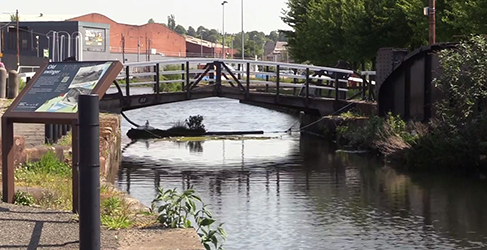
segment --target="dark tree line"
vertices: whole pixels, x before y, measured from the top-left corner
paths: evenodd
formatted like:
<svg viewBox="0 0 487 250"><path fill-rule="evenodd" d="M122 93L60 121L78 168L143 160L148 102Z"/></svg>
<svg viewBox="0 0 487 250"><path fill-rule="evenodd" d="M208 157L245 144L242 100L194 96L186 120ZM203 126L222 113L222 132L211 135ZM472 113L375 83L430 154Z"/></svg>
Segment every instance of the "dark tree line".
<svg viewBox="0 0 487 250"><path fill-rule="evenodd" d="M264 46L267 41L271 41L275 42L280 41L287 41L287 38L284 32L275 30L266 35L264 32L254 31L245 32L245 56L248 57L262 56ZM214 43L222 43L222 35L217 29L210 29L200 25L196 30L194 27L190 26L186 29L181 25L176 23L175 16L171 14L168 18L167 24L161 23L181 35L186 35L198 38ZM237 49L237 56L241 56L242 38L242 32L231 34L226 33L225 42L226 46L230 48L233 44L233 48ZM154 19L150 18L148 23L155 23Z"/></svg>

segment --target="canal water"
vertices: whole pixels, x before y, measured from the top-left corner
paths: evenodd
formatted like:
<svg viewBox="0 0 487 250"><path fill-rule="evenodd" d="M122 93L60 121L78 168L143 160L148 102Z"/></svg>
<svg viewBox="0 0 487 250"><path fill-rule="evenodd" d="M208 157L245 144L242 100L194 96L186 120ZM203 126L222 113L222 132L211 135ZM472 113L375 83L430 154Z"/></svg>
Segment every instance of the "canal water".
<svg viewBox="0 0 487 250"><path fill-rule="evenodd" d="M267 139L257 138L245 140L219 140L200 142L177 142L152 140L130 143L129 138L124 138L123 164L118 175L117 186L149 206L154 198L158 187L184 189L192 186L210 208L218 222L223 222L229 236L224 249L487 249L487 189L485 183L452 176L402 173L379 160L358 155L339 153L324 140L302 135L281 133L296 123L296 118L289 115L220 98L211 98L158 106L127 112L128 117L142 124L148 119L153 127L168 128L178 120L183 120L190 115L203 115L206 128L213 131L249 130L265 130ZM125 134L131 125L124 121L122 130Z"/></svg>

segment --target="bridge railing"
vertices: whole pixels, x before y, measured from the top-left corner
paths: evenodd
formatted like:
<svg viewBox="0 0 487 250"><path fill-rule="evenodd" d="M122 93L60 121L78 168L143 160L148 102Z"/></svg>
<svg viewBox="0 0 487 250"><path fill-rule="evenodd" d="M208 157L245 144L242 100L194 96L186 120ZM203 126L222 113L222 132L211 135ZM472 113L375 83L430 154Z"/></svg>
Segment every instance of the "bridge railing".
<svg viewBox="0 0 487 250"><path fill-rule="evenodd" d="M245 96L255 93L271 93L277 96L284 95L297 95L307 98L316 98L325 97L344 100L355 99L372 100L374 97L375 71L355 72L351 70L311 65L245 60L205 58L187 58L185 59L174 59L159 61L126 63L124 69L118 78L125 90L125 95L130 96L131 87L142 86L150 86L157 95L168 91L187 92L189 96L198 85L230 86L238 88ZM169 84L173 88L166 88Z"/></svg>

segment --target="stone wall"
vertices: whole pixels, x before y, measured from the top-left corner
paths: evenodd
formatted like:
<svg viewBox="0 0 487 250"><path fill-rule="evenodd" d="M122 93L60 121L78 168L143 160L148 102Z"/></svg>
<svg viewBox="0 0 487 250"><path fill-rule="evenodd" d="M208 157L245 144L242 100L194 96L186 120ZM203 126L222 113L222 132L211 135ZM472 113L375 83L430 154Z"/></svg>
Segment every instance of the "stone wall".
<svg viewBox="0 0 487 250"><path fill-rule="evenodd" d="M121 140L122 136L121 131L121 116L116 114L106 114L104 113L100 115L100 175L106 178L108 181L113 182L115 179L121 163Z"/></svg>
<svg viewBox="0 0 487 250"><path fill-rule="evenodd" d="M109 181L113 182L117 172L121 163L121 119L120 115L110 114L100 114L100 175L104 177ZM49 151L53 151L61 161L64 161L71 158L71 147L67 146L53 145L43 145L30 148L26 148L25 139L23 136L15 136L14 141L14 158L15 166L28 162L33 162L38 161ZM1 157L1 149L0 151L0 159Z"/></svg>

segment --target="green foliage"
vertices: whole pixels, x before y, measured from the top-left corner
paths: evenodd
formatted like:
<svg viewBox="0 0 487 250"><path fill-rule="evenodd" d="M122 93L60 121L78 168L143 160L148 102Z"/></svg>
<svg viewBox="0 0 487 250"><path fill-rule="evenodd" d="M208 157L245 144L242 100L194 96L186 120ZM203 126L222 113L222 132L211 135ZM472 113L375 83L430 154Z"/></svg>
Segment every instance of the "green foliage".
<svg viewBox="0 0 487 250"><path fill-rule="evenodd" d="M175 16L172 14L168 16L167 19L168 19L167 23L167 27L171 29L171 30L175 30L176 26Z"/></svg>
<svg viewBox="0 0 487 250"><path fill-rule="evenodd" d="M200 115L195 115L197 116L190 116L187 120L186 118L185 122L188 128L192 130L196 130L205 129L205 127L203 123L204 117Z"/></svg>
<svg viewBox="0 0 487 250"><path fill-rule="evenodd" d="M201 239L202 243L206 249L210 249L213 247L216 249L222 249L222 245L221 241L226 239L227 235L222 226L224 224L219 224L216 229L212 226L215 222L210 211L197 195L193 189L189 189L180 194L174 189L165 190L159 187L159 193L152 203L152 211L157 211L158 216L158 220L164 227L173 228L186 228L193 227L192 222L195 222L196 230Z"/></svg>
<svg viewBox="0 0 487 250"><path fill-rule="evenodd" d="M32 195L26 192L21 191L17 191L14 196L14 204L24 206L31 206L35 204L34 199Z"/></svg>
<svg viewBox="0 0 487 250"><path fill-rule="evenodd" d="M337 136L341 143L359 149L376 150L388 156L398 153L403 153L402 151L407 148L418 139L416 133L413 128L413 123L409 126L398 116L394 116L389 113L385 119L377 116L370 117L366 122L362 123L343 125L337 127Z"/></svg>
<svg viewBox="0 0 487 250"><path fill-rule="evenodd" d="M154 19L152 18L150 18L147 23L149 24L154 23L155 23Z"/></svg>
<svg viewBox="0 0 487 250"><path fill-rule="evenodd" d="M186 30L183 26L178 24L175 28L174 31L179 34L182 35L186 35L187 31Z"/></svg>
<svg viewBox="0 0 487 250"><path fill-rule="evenodd" d="M298 62L309 62L322 65L334 65L339 60L345 60L351 62L355 65L373 61L379 48L386 47L396 47L414 49L428 43L428 17L423 15L423 8L429 4L424 0L353 0L349 1L333 0L288 0L288 9L282 18L292 29L284 32L288 38L291 56ZM485 23L485 17L487 13L487 5L486 1L437 0L437 42L444 42L451 41L454 36L460 36L475 33L487 33L487 27Z"/></svg>
<svg viewBox="0 0 487 250"><path fill-rule="evenodd" d="M487 172L487 164L486 160L487 152L487 112L486 108L487 100L487 40L480 36L475 36L465 41L461 42L456 48L443 51L439 53L442 74L441 78L435 80L435 85L442 91L445 98L436 103L436 115L438 119L429 123L429 133L420 138L418 142L411 151L409 159L411 165L448 168L457 171L469 173Z"/></svg>
<svg viewBox="0 0 487 250"><path fill-rule="evenodd" d="M26 86L26 81L25 81L21 78L19 78L19 92L21 92Z"/></svg>
<svg viewBox="0 0 487 250"><path fill-rule="evenodd" d="M62 176L66 177L70 177L72 172L70 165L66 163L60 161L53 151L49 151L41 157L40 161L36 162L29 162L25 164L25 168L29 171L36 173L49 174Z"/></svg>
<svg viewBox="0 0 487 250"><path fill-rule="evenodd" d="M123 229L127 228L131 226L132 222L128 214L128 210L127 206L124 201L119 198L115 196L113 196L103 200L101 204L101 223L109 229L113 230L114 229Z"/></svg>

